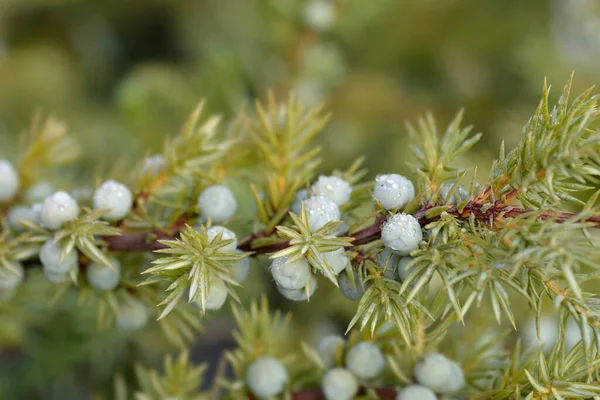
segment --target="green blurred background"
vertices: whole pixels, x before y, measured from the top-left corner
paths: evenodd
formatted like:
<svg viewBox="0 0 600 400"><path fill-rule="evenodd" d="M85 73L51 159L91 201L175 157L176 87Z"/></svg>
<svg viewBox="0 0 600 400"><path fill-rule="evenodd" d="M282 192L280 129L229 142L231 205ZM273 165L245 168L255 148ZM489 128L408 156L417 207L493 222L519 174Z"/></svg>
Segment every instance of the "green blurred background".
<svg viewBox="0 0 600 400"><path fill-rule="evenodd" d="M346 0L318 2L283 0L0 0L0 157L10 159L18 145L18 137L36 112L56 115L67 122L72 134L81 142L85 154L79 165L81 178L92 176L96 164L109 168L116 158L133 160L160 149L165 137L175 133L196 104L204 98L210 111L229 117L271 89L282 99L293 89L305 104L324 102L333 116L320 140L324 146L323 172L348 166L357 156L366 155L371 177L380 172L406 172L409 159L404 121L413 121L429 109L443 127L461 107L465 108L465 121L485 135L469 160L480 166L480 177L485 175L502 139L509 148L517 142L521 127L537 106L544 78L560 88L575 69L575 92L600 82L600 2L595 0L404 0ZM93 326L93 322L61 323L62 310L57 310L50 327L24 337L12 313L0 313L3 322L2 343L20 343L13 358L4 350L0 364L0 393L19 393L17 398L81 399L99 391L110 397L109 383L120 362L86 363L89 354L96 353L153 358L103 332L91 345L77 326ZM326 300L332 312L315 315L307 307L294 306L304 327L312 335L337 329L328 317L335 316L342 326L357 305L337 298ZM209 343L232 326L226 317L223 323L215 322L202 337ZM18 371L24 380L17 391L6 391ZM254 294L267 290L263 279L255 279ZM196 360L216 358L200 348ZM158 336L148 340L154 348L163 346ZM39 354L24 364L20 361L26 353ZM63 349L55 344L60 338L70 338ZM329 291L323 291L315 300L325 300ZM73 370L73 365L80 366L75 374L56 372ZM55 366L56 358L67 358Z"/></svg>

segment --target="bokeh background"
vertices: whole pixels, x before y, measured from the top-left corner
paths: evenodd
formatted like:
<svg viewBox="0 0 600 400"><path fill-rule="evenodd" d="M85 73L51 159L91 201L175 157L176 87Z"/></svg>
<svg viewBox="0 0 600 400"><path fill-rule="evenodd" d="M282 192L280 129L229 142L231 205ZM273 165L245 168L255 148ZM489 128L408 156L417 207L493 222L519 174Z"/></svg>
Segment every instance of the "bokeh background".
<svg viewBox="0 0 600 400"><path fill-rule="evenodd" d="M209 111L231 117L243 106L273 90L283 100L291 90L306 104L324 103L333 116L320 140L324 148L323 172L345 167L362 154L372 177L379 172L407 172L406 121L415 121L418 116L431 110L442 128L460 108L465 108L465 122L485 134L468 161L480 166L481 176L485 175L502 139L510 149L539 100L544 77L559 90L575 70L575 92L600 82L600 2L593 0L321 0L0 0L0 157L10 159L18 145L19 134L28 127L34 113L53 114L67 122L69 129L82 145L84 156L78 166L80 180L90 179L97 164L109 168L118 157L133 160L159 150L166 137L175 133L199 100L206 99ZM75 318L70 313L57 310L50 324L27 334L16 316L0 310L0 398L111 398L111 378L135 358L155 362L167 345L156 335L148 338L143 346L103 333L90 340L75 327L94 322ZM321 293L315 300L327 302L332 311L314 315L310 308L296 306L298 330L314 336L342 327L357 305ZM213 318L193 356L198 360L217 359L215 341L227 343L232 321L226 316ZM271 290L259 276L254 282L253 294ZM88 362L95 357L104 360L102 364Z"/></svg>

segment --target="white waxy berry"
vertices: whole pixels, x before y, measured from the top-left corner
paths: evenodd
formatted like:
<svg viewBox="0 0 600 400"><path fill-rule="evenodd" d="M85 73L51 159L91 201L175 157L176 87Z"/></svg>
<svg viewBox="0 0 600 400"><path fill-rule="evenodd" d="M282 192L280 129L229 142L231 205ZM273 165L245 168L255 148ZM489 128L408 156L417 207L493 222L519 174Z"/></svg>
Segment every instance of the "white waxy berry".
<svg viewBox="0 0 600 400"><path fill-rule="evenodd" d="M20 205L18 205L11 208L8 213L7 218L9 226L15 231L20 232L24 230L23 221L37 222L40 213L35 211L33 207L31 207Z"/></svg>
<svg viewBox="0 0 600 400"><path fill-rule="evenodd" d="M451 393L459 390L463 387L465 382L462 370L457 363L438 353L429 353L422 360L417 363L414 369L414 373L417 380L421 385L425 386L438 393Z"/></svg>
<svg viewBox="0 0 600 400"><path fill-rule="evenodd" d="M96 190L93 197L93 204L95 209L106 210L110 210L101 217L108 221L117 221L122 219L128 215L131 209L133 201L132 193L128 187L114 180L110 180L105 182L99 187Z"/></svg>
<svg viewBox="0 0 600 400"><path fill-rule="evenodd" d="M469 196L469 192L462 186L459 185L458 187L454 189L454 193L448 198L449 193L453 188L455 184L451 183L446 183L441 186L440 193L440 199L449 203L450 204L456 204L461 201L465 199Z"/></svg>
<svg viewBox="0 0 600 400"><path fill-rule="evenodd" d="M384 174L376 177L375 184L373 191L373 198L380 203L382 207L388 210L400 208L404 206L414 199L415 195L415 189L413 183L404 176L396 174Z"/></svg>
<svg viewBox="0 0 600 400"><path fill-rule="evenodd" d="M18 271L14 271L5 269L0 269L0 291L12 291L22 282L24 274L23 268L21 264L15 261L14 265Z"/></svg>
<svg viewBox="0 0 600 400"><path fill-rule="evenodd" d="M209 310L213 311L218 310L223 306L227 298L228 294L227 286L225 284L221 279L215 278L213 277L210 282L210 287L206 301L205 310ZM202 302L199 297L193 304L197 309L202 309Z"/></svg>
<svg viewBox="0 0 600 400"><path fill-rule="evenodd" d="M345 272L338 275L338 283L340 290L345 297L351 300L360 300L370 285L361 283L360 279L356 271L353 271L354 284Z"/></svg>
<svg viewBox="0 0 600 400"><path fill-rule="evenodd" d="M345 270L345 269L349 262L349 258L345 254L344 247L339 249L331 252L326 252L321 254L322 258L328 265L332 267L334 272L336 275Z"/></svg>
<svg viewBox="0 0 600 400"><path fill-rule="evenodd" d="M73 269L77 267L78 263L78 255L76 250L72 250L64 255L61 261L61 248L52 238L51 240L46 241L40 250L40 260L43 266L44 270L52 274L66 274Z"/></svg>
<svg viewBox="0 0 600 400"><path fill-rule="evenodd" d="M149 316L148 309L144 303L134 298L130 298L125 303L120 305L118 314L115 320L116 326L125 331L131 331L136 330L146 325Z"/></svg>
<svg viewBox="0 0 600 400"><path fill-rule="evenodd" d="M158 154L145 158L143 166L143 171L148 174L152 175L156 175L163 170L165 165L165 161L162 155Z"/></svg>
<svg viewBox="0 0 600 400"><path fill-rule="evenodd" d="M54 187L50 182L46 181L40 181L33 185L28 188L25 193L25 197L27 201L32 202L41 202L47 197L54 193Z"/></svg>
<svg viewBox="0 0 600 400"><path fill-rule="evenodd" d="M291 211L296 215L300 215L301 210L301 206L304 200L308 199L308 193L306 189L302 189L295 193L294 201L291 207Z"/></svg>
<svg viewBox="0 0 600 400"><path fill-rule="evenodd" d="M331 1L324 0L317 0L309 3L306 7L304 13L306 24L312 29L318 31L326 30L334 23L336 15L335 8Z"/></svg>
<svg viewBox="0 0 600 400"><path fill-rule="evenodd" d="M521 332L524 348L529 348L542 346L542 350L546 353L550 351L558 339L558 321L554 318L550 316L542 316L539 321L539 339L538 337L535 318L531 318L527 320Z"/></svg>
<svg viewBox="0 0 600 400"><path fill-rule="evenodd" d="M271 265L271 272L277 284L285 289L300 289L307 285L311 276L310 266L307 261L303 258L299 260L291 262L288 262L288 257L284 257L280 258L274 259Z"/></svg>
<svg viewBox="0 0 600 400"><path fill-rule="evenodd" d="M398 268L397 270L398 276L401 280L405 280L412 272L415 268L415 264L407 268L408 265L412 262L413 258L409 256L402 256L404 257L400 257L398 264Z"/></svg>
<svg viewBox="0 0 600 400"><path fill-rule="evenodd" d="M199 195L197 203L202 217L206 220L210 219L214 222L221 222L230 219L235 215L237 208L237 202L231 190L226 185L214 185L207 188Z"/></svg>
<svg viewBox="0 0 600 400"><path fill-rule="evenodd" d="M374 378L382 372L385 367L385 359L379 348L374 343L368 342L360 342L349 350L346 356L346 367L361 379L370 379Z"/></svg>
<svg viewBox="0 0 600 400"><path fill-rule="evenodd" d="M436 394L430 389L426 387L419 385L411 385L406 387L399 391L396 397L396 400L437 400Z"/></svg>
<svg viewBox="0 0 600 400"><path fill-rule="evenodd" d="M79 215L80 210L77 202L67 193L62 191L58 191L49 196L43 201L40 213L40 225L48 229L53 230L59 229L67 222L76 219Z"/></svg>
<svg viewBox="0 0 600 400"><path fill-rule="evenodd" d="M111 258L111 262L114 267L114 270L105 265L97 262L93 262L87 267L86 274L88 283L94 288L101 291L109 291L115 289L119 284L121 276L121 266L118 260L114 258Z"/></svg>
<svg viewBox="0 0 600 400"><path fill-rule="evenodd" d="M9 161L5 160L0 160L0 202L4 202L8 200L15 196L18 190L20 181L17 173L12 165Z"/></svg>
<svg viewBox="0 0 600 400"><path fill-rule="evenodd" d="M324 376L322 380L322 389L326 399L329 400L350 400L354 398L358 392L359 384L355 376L348 370L344 368L335 368L328 371Z"/></svg>
<svg viewBox="0 0 600 400"><path fill-rule="evenodd" d="M298 289L286 289L278 285L277 284L277 288L280 294L287 299L294 301L305 301L309 299L314 293L317 287L317 279L312 274L308 283L305 287Z"/></svg>
<svg viewBox="0 0 600 400"><path fill-rule="evenodd" d="M222 280L214 278L211 282L205 308L208 310L219 310L224 304L226 300L228 295L228 291L226 285Z"/></svg>
<svg viewBox="0 0 600 400"><path fill-rule="evenodd" d="M344 338L338 335L333 334L324 337L320 342L318 346L319 355L324 364L328 369L336 365L338 358L342 353L343 348L346 342Z"/></svg>
<svg viewBox="0 0 600 400"><path fill-rule="evenodd" d="M211 227L207 229L207 235L210 243L220 232L221 234L221 241L233 239L233 242L219 249L219 252L228 253L233 253L236 251L238 242L237 243L237 238L234 232L222 226L217 225Z"/></svg>
<svg viewBox="0 0 600 400"><path fill-rule="evenodd" d="M241 283L245 281L249 275L251 263L249 257L245 257L235 262L234 262L231 268L231 276L234 281ZM242 252L236 249L235 253L240 253Z"/></svg>
<svg viewBox="0 0 600 400"><path fill-rule="evenodd" d="M350 201L352 189L350 184L343 179L333 176L325 176L321 175L318 179L317 182L313 184L311 191L314 195L323 196L331 200L338 206L340 206Z"/></svg>
<svg viewBox="0 0 600 400"><path fill-rule="evenodd" d="M55 284L65 283L66 282L71 281L71 278L69 273L58 273L50 271L44 269L43 273L47 280Z"/></svg>
<svg viewBox="0 0 600 400"><path fill-rule="evenodd" d="M331 200L323 196L312 196L312 197L304 201L304 203L308 217L309 227L311 232L315 232L326 224L331 221L340 221L340 212L338 206Z"/></svg>
<svg viewBox="0 0 600 400"><path fill-rule="evenodd" d="M288 380L288 374L284 365L276 359L271 357L261 357L250 364L246 372L245 382L252 393L257 397L261 399L269 398L277 395L283 392L285 386Z"/></svg>
<svg viewBox="0 0 600 400"><path fill-rule="evenodd" d="M421 227L418 221L411 215L402 213L391 216L383 226L382 231L382 240L384 245L389 249L401 255L408 255L413 251L418 249L419 245L423 238Z"/></svg>

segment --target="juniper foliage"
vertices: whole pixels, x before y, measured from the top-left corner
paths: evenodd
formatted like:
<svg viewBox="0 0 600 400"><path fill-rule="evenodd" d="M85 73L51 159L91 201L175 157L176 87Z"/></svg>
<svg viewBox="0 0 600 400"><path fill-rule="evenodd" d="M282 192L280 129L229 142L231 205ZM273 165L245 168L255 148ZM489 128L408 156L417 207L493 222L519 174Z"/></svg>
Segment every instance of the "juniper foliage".
<svg viewBox="0 0 600 400"><path fill-rule="evenodd" d="M600 170L600 132L595 126L598 99L590 90L573 98L569 80L555 106L550 104L550 88L544 84L541 103L525 126L518 146L507 152L503 145L487 179L478 177L476 168L456 168L457 161L475 145L481 136L462 126L462 112L442 132L429 114L408 128L415 160L416 197L402 209L386 211L370 198L374 181L365 180L360 158L345 170L331 172L353 185L351 200L340 207L342 221L331 221L312 233L306 208L302 205L299 216L290 211L297 192L315 181L321 153L312 141L329 119L321 107L306 109L292 97L280 104L272 94L252 111L242 110L234 120L225 123L219 116L203 116L203 103L193 112L179 134L167 140L157 168L146 168L143 159L125 179L135 196L129 216L112 224L101 220L106 210L91 210L89 196L81 198L82 214L57 231L47 230L36 221L20 221L22 230L10 225L5 217L11 207L25 202L24 193L53 169L73 160L79 149L66 134L65 125L52 118L36 123L16 163L21 179L20 192L2 207L2 233L0 237L0 277L21 277L25 268L24 282L16 289L3 290L2 312L13 316L26 303L23 296L56 306L76 298L96 317L98 331L110 330L126 314L131 321L144 321L144 311L160 325L165 338L183 350L179 359L166 358L163 373L137 365L137 387L132 387L120 373L115 378L115 398L124 399L134 393L137 400L160 399L253 398L245 380L247 367L260 357L274 357L286 367L289 377L280 398L321 399L320 382L328 368L321 353L306 341L298 346L289 330L290 317L271 310L265 297L244 305L238 295L246 285L234 279L232 269L247 256L264 263L260 257L306 259L321 285L337 289L339 275L322 255L343 249L349 260L342 274L366 289L348 326L346 342L335 351L336 366L344 366L347 351L362 340L374 343L386 357L386 370L373 379L360 381L359 397L393 399L400 388L418 383L412 371L416 363L427 353L441 352L457 361L467 383L453 395L463 398L526 399L600 398L600 300L593 288L600 272L598 185ZM216 280L223 282L238 328L234 335L236 346L222 360L233 367L233 377L220 373L210 391L200 389L206 365L194 366L186 351L200 331ZM195 199L208 186L231 183L242 180L256 207L252 220L233 219L222 224L247 235L233 252L225 248L235 240L207 236L213 221L202 218ZM404 280L390 275L378 263L382 251L381 228L392 214L409 213L420 223L425 237L405 268L412 270ZM57 241L63 256L76 249L80 266L62 283L52 284L40 277L39 250L48 239ZM548 306L555 308L557 338L548 349L515 339L514 331L527 330L520 322L525 303L538 325ZM85 267L93 261L112 267L111 257L117 257L123 267L119 286L110 292L95 292L85 280ZM472 338L468 328L488 310L496 321L487 321L491 333ZM577 344L569 345L569 327L574 323L579 334ZM305 293L310 305L320 307L306 287ZM469 195L449 200L464 187ZM443 196L442 185L453 187Z"/></svg>

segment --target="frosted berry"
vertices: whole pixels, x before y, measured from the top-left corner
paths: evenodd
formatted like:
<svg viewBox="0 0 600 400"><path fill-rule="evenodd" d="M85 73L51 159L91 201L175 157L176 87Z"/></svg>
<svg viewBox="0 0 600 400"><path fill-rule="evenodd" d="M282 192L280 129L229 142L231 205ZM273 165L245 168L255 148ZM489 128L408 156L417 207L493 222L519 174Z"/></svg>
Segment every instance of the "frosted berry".
<svg viewBox="0 0 600 400"><path fill-rule="evenodd" d="M219 252L228 253L233 253L236 251L238 242L235 233L228 229L222 226L217 225L211 227L207 229L207 235L210 243L220 232L221 234L221 240L228 240L233 239L233 242L219 249Z"/></svg>
<svg viewBox="0 0 600 400"><path fill-rule="evenodd" d="M109 291L115 289L119 284L121 276L121 266L118 260L114 258L111 258L112 265L114 266L114 270L101 263L93 262L87 267L86 274L88 283L94 288L101 291Z"/></svg>
<svg viewBox="0 0 600 400"><path fill-rule="evenodd" d="M20 232L24 230L24 226L21 221L37 222L39 215L39 210L38 212L32 207L25 206L21 205L18 205L11 208L8 212L7 218L9 226L15 231Z"/></svg>
<svg viewBox="0 0 600 400"><path fill-rule="evenodd" d="M336 275L345 270L345 269L349 262L349 258L345 254L344 248L340 248L340 249L330 252L321 253L322 258L328 265L332 267Z"/></svg>
<svg viewBox="0 0 600 400"><path fill-rule="evenodd" d="M359 384L355 376L348 370L344 368L335 368L330 370L323 376L322 383L322 390L327 400L350 400L354 398L358 392Z"/></svg>
<svg viewBox="0 0 600 400"><path fill-rule="evenodd" d="M374 343L368 342L360 342L349 350L346 356L346 367L361 379L370 379L374 378L382 372L385 367L385 359L379 348Z"/></svg>
<svg viewBox="0 0 600 400"><path fill-rule="evenodd" d="M210 287L206 301L205 306L205 310L209 310L213 311L218 310L223 306L226 300L228 295L228 291L226 286L224 282L220 279L216 278L212 278L210 282ZM198 309L202 309L202 303L200 297L193 305Z"/></svg>
<svg viewBox="0 0 600 400"><path fill-rule="evenodd" d="M55 191L53 186L50 182L46 181L40 181L33 185L28 188L25 193L25 199L30 202L34 203L35 202L39 202L43 201L46 197L50 196Z"/></svg>
<svg viewBox="0 0 600 400"><path fill-rule="evenodd" d="M318 348L319 353L320 357L324 364L328 368L333 367L336 363L339 354L341 354L344 346L346 342L344 338L338 335L333 334L324 337L320 342Z"/></svg>
<svg viewBox="0 0 600 400"><path fill-rule="evenodd" d="M23 281L24 271L22 266L19 262L14 262L13 265L18 269L17 273L8 270L4 268L0 269L0 291L12 291Z"/></svg>
<svg viewBox="0 0 600 400"><path fill-rule="evenodd" d="M459 185L454 191L454 193L448 198L449 193L453 188L455 184L452 183L442 184L440 191L440 199L450 204L456 204L461 201L465 199L469 196L469 192L462 186Z"/></svg>
<svg viewBox="0 0 600 400"><path fill-rule="evenodd" d="M331 200L323 196L312 196L312 197L304 201L304 203L308 217L309 227L311 232L315 232L326 224L331 221L340 221L340 212L338 206Z"/></svg>
<svg viewBox="0 0 600 400"><path fill-rule="evenodd" d="M340 206L350 201L352 189L350 184L343 179L333 176L325 176L321 175L318 179L316 183L314 183L311 189L312 194L326 197L332 201L338 206Z"/></svg>
<svg viewBox="0 0 600 400"><path fill-rule="evenodd" d="M301 209L301 205L308 197L308 193L306 189L302 189L295 193L294 201L291 207L291 211L296 215L300 215Z"/></svg>
<svg viewBox="0 0 600 400"><path fill-rule="evenodd" d="M245 381L248 387L253 394L260 399L266 399L277 395L283 392L285 386L288 380L288 374L286 368L281 362L274 358L268 357L262 357L253 362L247 369Z"/></svg>
<svg viewBox="0 0 600 400"><path fill-rule="evenodd" d="M234 262L231 268L231 276L234 281L241 283L245 281L249 275L251 263L249 257L245 257L235 262ZM236 249L235 253L240 253L242 252Z"/></svg>
<svg viewBox="0 0 600 400"><path fill-rule="evenodd" d="M373 191L373 198L380 203L382 207L388 210L402 208L415 198L415 189L413 183L404 176L396 174L384 174L376 177L375 184Z"/></svg>
<svg viewBox="0 0 600 400"><path fill-rule="evenodd" d="M417 380L421 385L425 386L438 393L449 393L457 391L463 387L465 382L463 372L459 365L455 362L438 353L429 353L421 361L417 363L414 370L414 374Z"/></svg>
<svg viewBox="0 0 600 400"><path fill-rule="evenodd" d="M403 255L407 255L418 248L423 238L421 227L418 221L411 215L401 213L393 215L383 226L382 231L382 241L385 246L396 253Z"/></svg>
<svg viewBox="0 0 600 400"><path fill-rule="evenodd" d="M313 30L320 31L328 29L333 23L335 19L335 8L332 2L324 0L317 0L309 3L306 7L304 12L306 24Z"/></svg>
<svg viewBox="0 0 600 400"><path fill-rule="evenodd" d="M356 271L352 272L354 279L354 285L346 273L339 274L338 279L338 283L340 290L345 297L351 300L357 300L361 299L366 290L369 286L369 284L364 284L360 282L360 279Z"/></svg>
<svg viewBox="0 0 600 400"><path fill-rule="evenodd" d="M277 288L280 294L287 299L294 301L305 301L309 299L314 293L317 287L317 279L312 274L308 283L305 287L298 289L286 289L278 285L277 284Z"/></svg>
<svg viewBox="0 0 600 400"><path fill-rule="evenodd" d="M134 298L130 298L125 303L120 305L118 314L115 320L116 326L125 331L131 331L136 330L146 325L149 315L147 306L142 302Z"/></svg>
<svg viewBox="0 0 600 400"><path fill-rule="evenodd" d="M541 316L539 322L539 339L538 337L536 325L536 319L533 317L527 320L521 332L524 347L529 348L542 346L542 350L546 353L550 351L558 339L558 322L555 318L548 316Z"/></svg>
<svg viewBox="0 0 600 400"><path fill-rule="evenodd" d="M397 270L398 276L401 280L405 280L412 272L415 268L415 265L413 265L408 268L407 269L408 264L412 262L413 258L409 256L402 256L404 257L400 257L397 267L399 268Z"/></svg>
<svg viewBox="0 0 600 400"><path fill-rule="evenodd" d="M11 163L6 160L0 160L0 202L4 202L11 199L15 196L18 190L20 181L17 173Z"/></svg>
<svg viewBox="0 0 600 400"><path fill-rule="evenodd" d="M271 272L277 284L285 289L301 289L308 284L311 274L309 263L304 258L297 261L288 262L288 257L283 257L281 258L274 259L271 265Z"/></svg>
<svg viewBox="0 0 600 400"><path fill-rule="evenodd" d="M51 230L55 230L59 229L67 222L77 218L79 215L80 210L77 203L68 193L61 191L54 193L46 198L43 202L40 214L40 225Z"/></svg>
<svg viewBox="0 0 600 400"><path fill-rule="evenodd" d="M128 215L131 209L133 201L132 194L128 187L114 180L110 180L105 182L100 186L96 190L93 197L93 205L95 209L111 210L101 217L108 221L117 221L122 219Z"/></svg>
<svg viewBox="0 0 600 400"><path fill-rule="evenodd" d="M433 391L426 387L419 385L411 385L406 387L399 391L396 397L396 400L437 400L437 396Z"/></svg>
<svg viewBox="0 0 600 400"><path fill-rule="evenodd" d="M164 169L165 165L165 161L162 155L158 154L145 158L143 166L143 171L148 174L152 175L156 175Z"/></svg>
<svg viewBox="0 0 600 400"><path fill-rule="evenodd" d="M46 241L40 250L40 260L43 266L44 270L52 274L66 274L73 269L77 267L78 263L78 255L77 251L73 250L65 254L61 261L61 250L59 245L52 239Z"/></svg>
<svg viewBox="0 0 600 400"><path fill-rule="evenodd" d="M230 219L235 215L237 208L237 203L230 189L224 185L215 185L207 188L199 195L197 203L202 217L206 220L210 219L214 222L221 222Z"/></svg>
<svg viewBox="0 0 600 400"><path fill-rule="evenodd" d="M71 278L69 273L58 273L50 271L44 269L44 275L48 281L53 282L51 283L58 284L63 283L71 281Z"/></svg>

